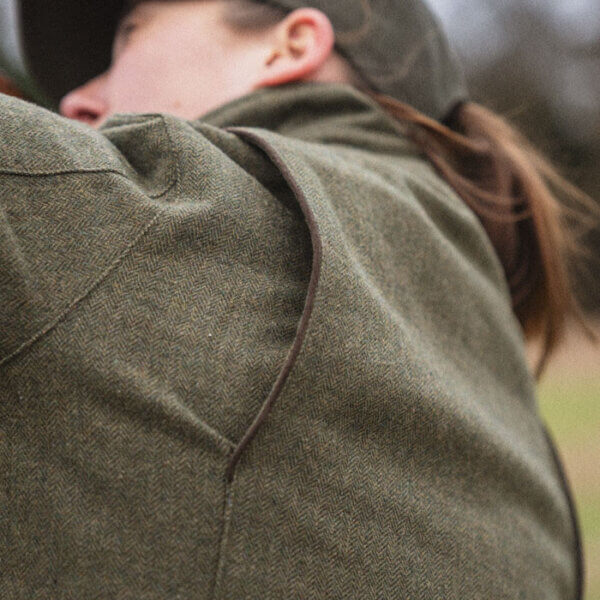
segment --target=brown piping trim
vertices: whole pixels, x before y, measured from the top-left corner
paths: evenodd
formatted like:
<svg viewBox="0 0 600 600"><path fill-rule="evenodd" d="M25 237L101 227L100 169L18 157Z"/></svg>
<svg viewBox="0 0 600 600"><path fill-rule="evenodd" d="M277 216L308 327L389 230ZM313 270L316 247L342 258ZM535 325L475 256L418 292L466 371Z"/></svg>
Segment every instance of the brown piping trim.
<svg viewBox="0 0 600 600"><path fill-rule="evenodd" d="M557 449L549 432L547 427L543 424L543 431L548 443L559 477L564 492L566 497L571 518L574 537L574 548L576 556L576 588L574 600L582 600L584 588L584 563L582 547L581 533L574 501L567 478L562 465Z"/></svg>
<svg viewBox="0 0 600 600"><path fill-rule="evenodd" d="M255 435L258 429L266 418L274 402L280 394L289 374L293 367L302 346L312 313L321 270L322 258L322 241L316 220L303 192L283 160L270 143L252 131L239 127L227 127L226 131L236 134L263 151L280 172L294 194L300 206L309 228L313 252L312 270L305 304L294 341L283 366L272 388L270 393L253 422L233 452L228 463L225 476L228 483L232 482L235 467L243 451Z"/></svg>

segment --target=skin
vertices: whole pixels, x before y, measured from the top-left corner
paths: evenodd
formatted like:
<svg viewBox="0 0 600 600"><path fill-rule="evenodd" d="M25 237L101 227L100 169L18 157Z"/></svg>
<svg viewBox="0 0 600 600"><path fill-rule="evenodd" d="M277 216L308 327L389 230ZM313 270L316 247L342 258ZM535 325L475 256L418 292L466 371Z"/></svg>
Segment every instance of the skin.
<svg viewBox="0 0 600 600"><path fill-rule="evenodd" d="M195 119L220 106L260 88L296 81L351 82L347 65L334 50L334 32L328 17L319 10L308 8L297 9L272 28L258 32L238 31L228 26L223 19L223 3L217 0L195 1L143 2L121 21L114 39L112 62L108 70L67 94L61 101L60 112L66 117L78 120L98 129L110 115L117 113L167 113L186 119Z"/></svg>

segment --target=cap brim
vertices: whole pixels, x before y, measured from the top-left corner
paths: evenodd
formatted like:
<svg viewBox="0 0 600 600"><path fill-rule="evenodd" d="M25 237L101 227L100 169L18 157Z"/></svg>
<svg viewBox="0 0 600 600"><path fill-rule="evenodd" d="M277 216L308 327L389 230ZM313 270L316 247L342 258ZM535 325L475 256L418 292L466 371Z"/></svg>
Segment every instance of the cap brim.
<svg viewBox="0 0 600 600"><path fill-rule="evenodd" d="M110 65L112 41L117 19L125 0L105 0L101 2L65 0L3 0L4 5L1 16L6 22L12 14L10 23L0 22L0 31L9 27L16 28L0 47L0 64L8 65L7 71L19 82L30 89L40 90L55 106L66 93L102 72ZM9 42L13 47L6 47Z"/></svg>

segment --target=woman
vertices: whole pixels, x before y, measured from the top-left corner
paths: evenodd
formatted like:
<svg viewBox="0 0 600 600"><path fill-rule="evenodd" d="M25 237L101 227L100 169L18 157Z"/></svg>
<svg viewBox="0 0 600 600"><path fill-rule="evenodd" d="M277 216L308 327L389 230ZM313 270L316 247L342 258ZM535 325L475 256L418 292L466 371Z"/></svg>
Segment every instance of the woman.
<svg viewBox="0 0 600 600"><path fill-rule="evenodd" d="M438 25L420 0L379 5L362 1L332 2L139 2L57 7L29 0L20 3L20 34L33 78L5 63L31 92L58 100L71 85L81 84L59 103L64 118L18 100L1 99L3 256L1 387L6 482L1 500L7 533L1 578L9 597L294 598L575 598L581 596L581 563L578 536L567 487L538 414L522 336L542 335L547 354L558 342L566 315L577 313L564 270L565 241L558 206L543 179L563 182L500 118L469 102L460 69ZM81 49L93 33L95 44L87 53Z"/></svg>

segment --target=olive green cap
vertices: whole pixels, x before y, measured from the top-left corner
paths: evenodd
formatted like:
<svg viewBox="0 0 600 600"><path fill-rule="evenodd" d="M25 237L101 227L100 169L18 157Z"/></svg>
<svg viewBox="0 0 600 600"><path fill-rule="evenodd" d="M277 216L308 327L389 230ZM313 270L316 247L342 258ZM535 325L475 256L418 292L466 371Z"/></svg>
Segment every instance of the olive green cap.
<svg viewBox="0 0 600 600"><path fill-rule="evenodd" d="M469 98L462 67L440 23L424 0L263 0L264 2L290 10L305 6L317 8L328 15L336 34L336 49L355 69L366 83L375 91L409 104L427 115L442 121L458 103Z"/></svg>
<svg viewBox="0 0 600 600"><path fill-rule="evenodd" d="M440 24L423 0L257 0L289 11L306 6L320 9L330 18L336 34L336 48L353 66L374 91L385 94L411 105L431 117L442 121L457 104L467 98L467 90L461 66L450 46ZM113 34L125 0L80 1L63 0L1 0L0 5L0 70L12 77L19 86L42 104L55 107L63 95L109 67Z"/></svg>

